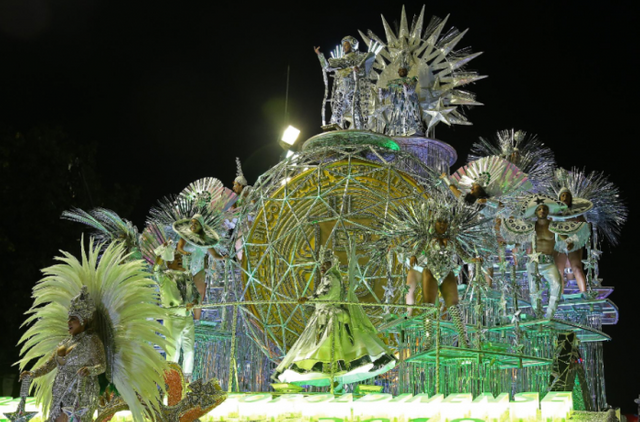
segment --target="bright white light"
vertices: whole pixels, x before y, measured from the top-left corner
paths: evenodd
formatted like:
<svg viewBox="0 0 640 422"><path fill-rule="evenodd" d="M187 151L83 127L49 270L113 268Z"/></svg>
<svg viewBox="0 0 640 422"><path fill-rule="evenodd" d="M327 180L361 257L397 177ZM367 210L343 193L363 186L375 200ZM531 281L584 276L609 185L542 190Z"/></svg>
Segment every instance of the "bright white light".
<svg viewBox="0 0 640 422"><path fill-rule="evenodd" d="M288 158L294 155L294 152L292 150L288 150L286 154L286 158Z"/></svg>
<svg viewBox="0 0 640 422"><path fill-rule="evenodd" d="M294 127L290 125L284 132L283 136L282 137L282 141L289 145L293 145L297 139L300 133L300 130L299 130Z"/></svg>

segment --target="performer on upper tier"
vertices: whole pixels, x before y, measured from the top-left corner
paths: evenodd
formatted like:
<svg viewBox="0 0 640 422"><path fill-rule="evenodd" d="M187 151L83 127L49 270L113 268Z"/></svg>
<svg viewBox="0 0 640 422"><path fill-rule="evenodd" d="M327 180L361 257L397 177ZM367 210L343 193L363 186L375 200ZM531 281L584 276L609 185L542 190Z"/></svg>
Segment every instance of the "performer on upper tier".
<svg viewBox="0 0 640 422"><path fill-rule="evenodd" d="M166 352L166 359L177 363L182 355L182 371L187 381L191 383L191 376L193 371L194 359L195 330L194 321L191 310L193 306L201 303L201 296L197 289L191 274L183 268L181 254L175 254L170 245L166 244L156 249L156 264L153 269L159 285L162 305L167 309L168 316L164 319L164 325L170 333L169 338L173 340L169 342Z"/></svg>
<svg viewBox="0 0 640 422"><path fill-rule="evenodd" d="M583 215L592 208L593 204L589 201L579 198L574 199L568 188L562 188L559 193L558 199L568 207L562 214L561 219L567 219L575 223L575 227L568 233L556 235L556 249L558 253L556 256L556 265L561 276L563 276L568 263L571 268L580 292L586 293L587 285L582 263L584 247L590 239L591 231L591 227Z"/></svg>
<svg viewBox="0 0 640 422"><path fill-rule="evenodd" d="M416 91L418 79L416 76L408 77L408 64L404 63L398 70L398 78L389 81L386 88L379 88L379 96L382 103L381 107L385 108L385 113L388 121L385 126L384 133L390 136L399 136L424 135L421 113L420 102Z"/></svg>
<svg viewBox="0 0 640 422"><path fill-rule="evenodd" d="M301 297L298 303L303 304L310 300L314 301L315 311L309 320L305 329L274 372L273 378L283 382L305 385L325 386L330 384L332 363L334 367L334 380L339 384L353 383L374 377L391 369L395 364L396 359L378 337L375 328L359 305L337 305L331 302L347 301L358 302L355 293L355 256L350 260L349 281L349 290L347 295L339 268L339 262L332 250L322 247L320 252L319 267L321 278L315 293L308 297Z"/></svg>
<svg viewBox="0 0 640 422"><path fill-rule="evenodd" d="M490 156L471 162L457 170L449 179L445 173L440 176L447 184L456 198L463 199L466 204L488 204L494 209L499 208L498 198L502 202L515 195L529 190L532 186L526 174L513 164L497 156Z"/></svg>
<svg viewBox="0 0 640 422"><path fill-rule="evenodd" d="M422 283L423 304L429 306L425 311L425 330L426 342L423 346L428 349L432 345L434 334L434 321L438 311L435 305L439 290L443 297L446 307L459 335L458 345L468 348L469 344L460 306L458 303L457 276L461 268L458 258L467 263L473 263L482 259L475 253L484 253L494 249L489 243L493 239L489 225L476 218L478 210L459 203L450 204L444 199L436 200L435 195L426 204L409 208L390 228L390 236L405 239L400 247L414 252L409 264L413 270L418 263L417 256L423 256ZM414 271L409 273L407 281L409 288L406 298L406 304L415 304L414 296L417 282ZM471 246L476 250L468 250Z"/></svg>
<svg viewBox="0 0 640 422"><path fill-rule="evenodd" d="M369 95L370 83L367 79L370 73L376 54L371 51L364 53L358 51L359 42L355 37L347 36L342 39L342 56L328 59L320 51L320 47L313 47L323 69L328 72L335 72L335 76L331 102L332 113L330 123L339 125L343 129L364 129L367 112L366 108L368 105L366 99ZM347 121L351 123L347 128Z"/></svg>
<svg viewBox="0 0 640 422"><path fill-rule="evenodd" d="M542 317L542 294L539 277L543 277L549 285L549 300L545 318L553 318L559 304L564 286L564 282L555 264L556 250L556 233L566 232L567 224L551 221L550 217L559 215L566 208L566 204L544 195L537 194L525 197L522 201L518 215L525 219L535 216L535 223L517 219L513 216L505 219L501 227L504 238L510 241L521 243L530 242L529 255L529 261L527 267L530 295L533 309L537 317Z"/></svg>

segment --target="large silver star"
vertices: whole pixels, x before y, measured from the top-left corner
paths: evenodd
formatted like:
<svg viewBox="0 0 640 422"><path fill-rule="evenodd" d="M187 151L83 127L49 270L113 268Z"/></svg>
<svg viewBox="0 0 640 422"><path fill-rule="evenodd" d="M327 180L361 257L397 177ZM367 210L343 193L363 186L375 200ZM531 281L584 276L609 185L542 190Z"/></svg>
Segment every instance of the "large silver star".
<svg viewBox="0 0 640 422"><path fill-rule="evenodd" d="M440 122L442 122L450 126L451 124L448 115L454 111L456 107L445 106L442 98L440 98L433 109L424 110L424 113L431 117L428 124L428 130L430 129Z"/></svg>
<svg viewBox="0 0 640 422"><path fill-rule="evenodd" d="M24 408L25 408L25 398L22 398L20 402L16 411L11 413L4 413L5 417L6 417L12 422L27 422L38 414L38 412L26 412Z"/></svg>

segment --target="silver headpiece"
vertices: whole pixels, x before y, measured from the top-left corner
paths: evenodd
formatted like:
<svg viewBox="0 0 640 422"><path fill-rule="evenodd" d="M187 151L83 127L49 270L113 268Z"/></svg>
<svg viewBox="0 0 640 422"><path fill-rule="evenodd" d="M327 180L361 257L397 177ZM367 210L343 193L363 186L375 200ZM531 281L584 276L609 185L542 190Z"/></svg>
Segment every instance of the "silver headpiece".
<svg viewBox="0 0 640 422"><path fill-rule="evenodd" d="M562 187L558 192L558 198L560 198L562 194L566 192L570 194L571 194L571 191L566 187Z"/></svg>
<svg viewBox="0 0 640 422"><path fill-rule="evenodd" d="M341 41L341 45L342 44L346 41L347 42L351 45L352 50L354 51L358 50L359 42L355 37L348 35L349 36L345 36Z"/></svg>
<svg viewBox="0 0 640 422"><path fill-rule="evenodd" d="M234 181L243 186L247 186L248 184L247 180L246 179L243 174L241 163L238 157L236 157L237 171L237 176L234 180Z"/></svg>
<svg viewBox="0 0 640 422"><path fill-rule="evenodd" d="M82 325L87 321L91 319L96 309L95 305L89 294L87 286L83 286L79 294L71 300L68 312L69 317L77 317Z"/></svg>

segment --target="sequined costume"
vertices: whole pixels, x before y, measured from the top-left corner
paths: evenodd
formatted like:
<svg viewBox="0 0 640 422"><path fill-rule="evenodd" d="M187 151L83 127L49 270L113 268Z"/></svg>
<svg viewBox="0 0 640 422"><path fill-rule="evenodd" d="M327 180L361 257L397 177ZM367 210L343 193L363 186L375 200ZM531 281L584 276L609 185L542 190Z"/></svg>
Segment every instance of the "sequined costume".
<svg viewBox="0 0 640 422"><path fill-rule="evenodd" d="M466 262L471 262L471 259L458 244L455 240L447 240L445 245L442 244L441 239L435 238L431 240L424 252L426 259L426 267L437 281L439 286L452 271L456 276L459 272L462 265L457 261L456 256Z"/></svg>
<svg viewBox="0 0 640 422"><path fill-rule="evenodd" d="M517 219L513 217L509 217L504 220L501 226L501 232L504 238L513 242L523 243L532 242L532 253L533 252L527 265L527 270L531 300L536 315L542 314L542 302L539 276L543 277L549 285L549 301L545 317L552 318L558 306L562 292L563 281L555 263L554 256L546 254L540 254L536 252L536 228L535 223ZM563 227L567 227L566 222L559 222L553 221L549 223L549 231L555 233L562 232Z"/></svg>
<svg viewBox="0 0 640 422"><path fill-rule="evenodd" d="M392 80L388 82L387 88L381 88L379 93L382 103L382 107L386 109L386 125L383 133L392 136L423 135L423 129L420 105L418 95L416 91L417 77L413 77L404 77Z"/></svg>
<svg viewBox="0 0 640 422"><path fill-rule="evenodd" d="M369 93L371 83L368 78L371 67L375 58L375 54L370 52L364 53L357 51L358 41L353 37L348 36L342 39L350 44L352 49L348 53L338 57L326 59L323 53L318 53L318 58L323 69L327 72L335 72L335 77L332 91L331 106L332 113L330 122L346 129L346 122L351 121L351 129L362 129L366 119Z"/></svg>
<svg viewBox="0 0 640 422"><path fill-rule="evenodd" d="M325 386L330 384L331 374L331 362L335 361L334 379L341 383L351 383L371 378L387 371L395 365L395 358L378 337L375 329L364 313L359 305L342 306L331 303L345 299L344 289L341 275L335 264L326 272L314 294L308 298L324 302L315 304L316 309L303 332L276 369L273 378L283 382L305 385ZM349 295L350 300L355 299L355 295Z"/></svg>
<svg viewBox="0 0 640 422"><path fill-rule="evenodd" d="M97 376L105 372L106 364L104 347L98 336L85 331L73 336L69 337L60 343L58 351L67 351L66 356L60 356L57 351L52 354L45 364L33 371L35 377L39 377L57 369L57 371L53 385L51 405L48 421L53 422L62 413L62 409L67 407L85 408L89 409L82 417L82 422L89 422L93 420L93 414L97 406L100 389ZM89 375L85 378L76 373L83 367L88 367Z"/></svg>

